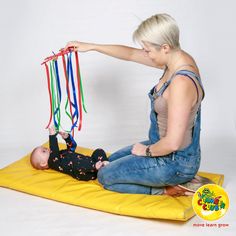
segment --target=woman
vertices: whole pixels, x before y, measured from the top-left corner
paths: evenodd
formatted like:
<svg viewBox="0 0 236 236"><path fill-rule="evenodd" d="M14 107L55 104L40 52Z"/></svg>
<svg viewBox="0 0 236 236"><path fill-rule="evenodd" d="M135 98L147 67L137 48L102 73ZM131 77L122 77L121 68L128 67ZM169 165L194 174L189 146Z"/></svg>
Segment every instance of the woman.
<svg viewBox="0 0 236 236"><path fill-rule="evenodd" d="M201 113L200 105L204 96L204 92L200 77L198 68L193 58L187 53L180 48L179 39L179 29L174 19L170 16L166 14L158 14L149 18L142 22L134 33L133 38L143 47L140 49L119 45L102 45L85 43L74 41L68 43L66 47L74 47L81 52L84 52L93 50L110 56L129 61L132 61L165 70L157 85L152 88L149 94L151 102L151 112L150 117L151 123L149 131L149 140L126 147L112 154L109 159L111 163L99 171L98 176L99 182L108 190L126 193L153 194L175 194L179 195L183 194L177 185L192 180L199 169L201 155L200 150L200 121Z"/></svg>

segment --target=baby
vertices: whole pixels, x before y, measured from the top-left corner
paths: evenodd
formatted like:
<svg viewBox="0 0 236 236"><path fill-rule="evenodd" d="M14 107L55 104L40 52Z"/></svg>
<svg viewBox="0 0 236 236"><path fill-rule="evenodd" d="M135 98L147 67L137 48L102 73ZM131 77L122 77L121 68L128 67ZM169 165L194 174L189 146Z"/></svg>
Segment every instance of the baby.
<svg viewBox="0 0 236 236"><path fill-rule="evenodd" d="M73 138L70 134L63 132L58 132L65 141L67 145L67 149L60 151L58 146L57 137L54 127L50 127L49 130L49 144L50 148L48 148L41 146L35 148L32 152L30 157L30 161L33 167L37 169L42 170L50 168L72 176L74 178L85 181L92 180L96 179L98 170L109 163L105 152L101 149L97 149L92 153L91 157L80 154L75 152L76 147L77 145Z"/></svg>

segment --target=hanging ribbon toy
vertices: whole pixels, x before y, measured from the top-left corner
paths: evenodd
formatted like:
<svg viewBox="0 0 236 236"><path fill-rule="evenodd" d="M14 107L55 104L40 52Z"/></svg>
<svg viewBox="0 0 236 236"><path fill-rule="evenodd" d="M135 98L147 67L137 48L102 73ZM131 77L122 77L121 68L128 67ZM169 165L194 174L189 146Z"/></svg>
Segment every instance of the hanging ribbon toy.
<svg viewBox="0 0 236 236"><path fill-rule="evenodd" d="M70 131L74 137L74 128L78 126L78 130L81 130L82 124L82 111L87 112L84 103L84 96L81 76L80 71L78 53L73 47L70 47L65 50L60 50L59 53L53 55L46 58L40 65L45 65L47 80L47 84L49 96L50 104L50 116L49 121L46 127L47 129L53 121L56 130L63 129L61 125L61 118L62 88L59 73L58 59L61 57L62 58L62 62L64 74L66 89L66 94L65 113L71 121L71 126ZM76 67L76 71L74 74L73 67L73 62L72 57L73 53Z"/></svg>

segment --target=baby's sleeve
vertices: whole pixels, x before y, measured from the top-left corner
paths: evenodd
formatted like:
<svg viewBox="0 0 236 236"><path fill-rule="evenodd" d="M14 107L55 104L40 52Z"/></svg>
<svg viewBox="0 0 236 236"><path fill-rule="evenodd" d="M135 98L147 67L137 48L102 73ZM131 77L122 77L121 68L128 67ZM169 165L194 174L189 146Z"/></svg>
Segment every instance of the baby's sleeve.
<svg viewBox="0 0 236 236"><path fill-rule="evenodd" d="M58 143L56 135L49 135L49 145L51 153L50 156L59 156L59 150Z"/></svg>
<svg viewBox="0 0 236 236"><path fill-rule="evenodd" d="M65 140L67 147L67 151L75 152L75 150L77 146L76 142L72 136L71 135L70 133L69 135Z"/></svg>

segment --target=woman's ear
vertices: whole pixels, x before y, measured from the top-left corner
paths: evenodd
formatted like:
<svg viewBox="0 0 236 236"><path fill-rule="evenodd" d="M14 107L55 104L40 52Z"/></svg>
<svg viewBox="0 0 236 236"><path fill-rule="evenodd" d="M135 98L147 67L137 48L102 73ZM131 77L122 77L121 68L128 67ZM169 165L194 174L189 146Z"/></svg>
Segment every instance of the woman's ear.
<svg viewBox="0 0 236 236"><path fill-rule="evenodd" d="M169 53L171 49L169 45L168 44L164 44L163 43L162 48L165 54L168 54Z"/></svg>

